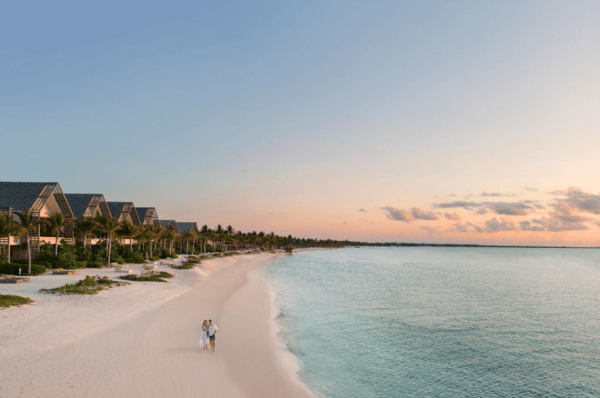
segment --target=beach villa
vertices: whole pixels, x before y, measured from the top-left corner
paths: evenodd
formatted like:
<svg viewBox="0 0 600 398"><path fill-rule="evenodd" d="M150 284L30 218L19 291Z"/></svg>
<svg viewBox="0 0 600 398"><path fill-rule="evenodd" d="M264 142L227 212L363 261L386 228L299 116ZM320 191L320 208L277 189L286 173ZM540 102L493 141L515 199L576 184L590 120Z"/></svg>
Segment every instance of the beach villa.
<svg viewBox="0 0 600 398"><path fill-rule="evenodd" d="M191 232L199 232L197 222L176 222L177 231L180 233Z"/></svg>
<svg viewBox="0 0 600 398"><path fill-rule="evenodd" d="M79 220L86 218L94 217L98 215L111 215L111 213L104 195L100 194L64 194L73 212L74 217Z"/></svg>
<svg viewBox="0 0 600 398"><path fill-rule="evenodd" d="M159 220L159 222L160 226L166 229L170 229L175 231L176 232L182 232L178 230L177 222L174 220Z"/></svg>
<svg viewBox="0 0 600 398"><path fill-rule="evenodd" d="M60 212L67 218L75 218L66 196L58 182L0 182L0 213L17 221L16 213L25 211L33 216L35 221L39 221L41 218L50 217ZM6 247L10 247L12 258L17 259L26 258L27 252L18 245L26 241L26 236L19 238L13 237L0 239L0 251L5 255ZM39 246L41 242L55 243L55 237L40 236L41 229L38 224L37 230L29 232L32 254L32 258L36 257L39 252ZM72 241L74 236L74 227L72 222L63 232L63 238Z"/></svg>
<svg viewBox="0 0 600 398"><path fill-rule="evenodd" d="M128 222L135 226L158 226L183 234L187 232L199 232L197 222L177 222L173 220L159 220L157 211L155 207L144 207L136 208L133 202L108 202L103 194L83 193L73 193L65 194L58 182L0 182L0 214L4 215L19 223L18 213L22 213L23 209L34 217L34 222L38 222L43 218L49 218L61 213L66 220L73 220L62 227L52 230L44 223L38 224L36 229L29 233L32 258L36 258L40 252L40 245L47 244L54 244L59 245L63 242L75 244L77 221L95 217L99 215L113 217L119 222ZM19 237L0 237L0 256L6 256L10 247L11 259L27 259L27 250L21 245L27 241L27 236ZM89 237L88 241L92 244L96 244L103 239L96 237ZM133 243L128 239L123 239L122 243ZM57 231L55 235L49 231Z"/></svg>
<svg viewBox="0 0 600 398"><path fill-rule="evenodd" d="M136 226L140 226L141 225L139 217L133 202L107 202L108 207L112 216L117 219L118 222L124 222L126 221Z"/></svg>
<svg viewBox="0 0 600 398"><path fill-rule="evenodd" d="M151 225L161 225L159 221L157 213L156 208L152 207L137 207L136 209L138 217L142 226Z"/></svg>

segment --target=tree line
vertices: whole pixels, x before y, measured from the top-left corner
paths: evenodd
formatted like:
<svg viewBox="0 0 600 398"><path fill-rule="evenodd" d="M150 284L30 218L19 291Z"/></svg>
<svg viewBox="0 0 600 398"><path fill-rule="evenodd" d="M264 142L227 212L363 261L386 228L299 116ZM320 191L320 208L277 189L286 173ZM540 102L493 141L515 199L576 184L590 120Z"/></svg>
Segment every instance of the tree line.
<svg viewBox="0 0 600 398"><path fill-rule="evenodd" d="M316 239L277 235L273 232L267 233L260 231L243 232L236 230L230 225L224 227L220 224L212 229L205 224L197 231L178 232L173 228L164 228L159 225L136 226L127 221L120 222L115 218L108 215L98 215L94 217L78 220L66 217L60 212L48 217L37 220L25 210L17 214L17 222L8 216L0 215L0 238L8 238L7 259L10 264L10 236L19 238L26 237L26 246L28 255L29 273L31 273L31 232L37 231L38 227L43 228L44 236L55 237L54 254L58 255L59 241L67 229L74 227L73 233L78 244L82 244L84 249L91 247L93 239L98 239L97 245L106 246L106 262L110 267L112 247L115 243L121 245L127 240L130 251L147 252L152 259L156 250L166 251L172 256L175 252L205 254L211 252L220 252L224 253L254 250L279 250L316 247L329 248L366 244L361 242Z"/></svg>

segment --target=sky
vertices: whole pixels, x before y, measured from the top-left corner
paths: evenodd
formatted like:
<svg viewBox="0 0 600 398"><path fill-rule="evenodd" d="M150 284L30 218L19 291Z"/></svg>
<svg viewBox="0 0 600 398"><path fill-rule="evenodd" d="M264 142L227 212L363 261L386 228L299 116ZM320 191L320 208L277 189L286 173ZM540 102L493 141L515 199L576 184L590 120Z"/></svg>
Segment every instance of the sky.
<svg viewBox="0 0 600 398"><path fill-rule="evenodd" d="M242 231L255 230L302 237L381 241L600 246L600 23L599 1L302 1L80 2L53 1L5 2L0 6L0 169L6 181L58 181L67 193L102 193L110 201L132 201L139 207L156 206L160 218L193 221L212 227L229 224Z"/></svg>

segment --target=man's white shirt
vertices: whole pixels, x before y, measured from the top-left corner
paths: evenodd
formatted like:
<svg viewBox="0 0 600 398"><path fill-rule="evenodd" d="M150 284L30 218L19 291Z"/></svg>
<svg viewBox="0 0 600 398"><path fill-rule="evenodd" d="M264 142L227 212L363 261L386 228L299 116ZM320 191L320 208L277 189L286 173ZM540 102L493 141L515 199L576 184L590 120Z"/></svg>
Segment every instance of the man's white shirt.
<svg viewBox="0 0 600 398"><path fill-rule="evenodd" d="M211 324L213 325L209 325L209 335L214 335L215 333L218 329L216 324Z"/></svg>

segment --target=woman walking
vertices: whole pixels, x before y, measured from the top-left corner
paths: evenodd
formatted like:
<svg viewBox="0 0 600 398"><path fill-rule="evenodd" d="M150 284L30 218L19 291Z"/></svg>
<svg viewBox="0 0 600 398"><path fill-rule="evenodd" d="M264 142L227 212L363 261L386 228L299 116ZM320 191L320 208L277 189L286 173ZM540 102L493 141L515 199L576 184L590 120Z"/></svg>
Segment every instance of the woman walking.
<svg viewBox="0 0 600 398"><path fill-rule="evenodd" d="M208 350L208 343L209 339L208 338L208 333L209 325L206 319L203 323L202 326L202 330L201 341L200 343L204 350Z"/></svg>

